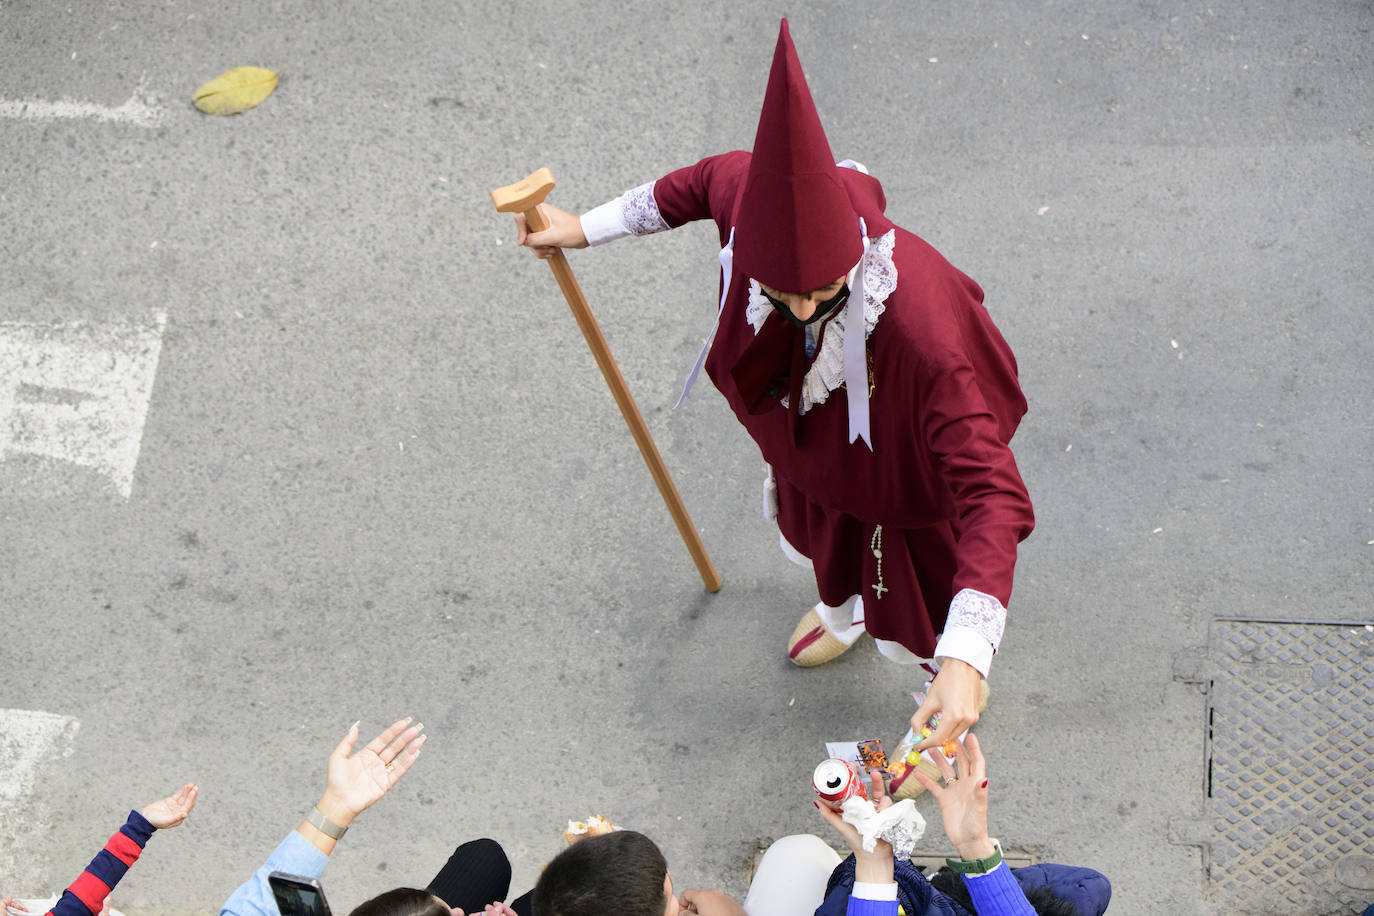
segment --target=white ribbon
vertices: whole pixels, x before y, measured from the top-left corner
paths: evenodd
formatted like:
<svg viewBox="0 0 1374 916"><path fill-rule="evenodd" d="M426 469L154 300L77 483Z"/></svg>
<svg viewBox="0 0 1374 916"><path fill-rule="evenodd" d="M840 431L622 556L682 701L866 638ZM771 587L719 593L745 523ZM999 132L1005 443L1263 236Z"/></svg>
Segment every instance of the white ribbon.
<svg viewBox="0 0 1374 916"><path fill-rule="evenodd" d="M870 244L864 220L860 216L859 225L863 249L846 308L843 344L843 364L849 423L849 443L861 437L872 452L868 398L868 378L865 339L865 263Z"/></svg>
<svg viewBox="0 0 1374 916"><path fill-rule="evenodd" d="M727 244L721 250L718 255L723 277L721 293L716 319L685 382L681 393L673 409L677 409L687 398L698 376L718 328L723 308L732 282L734 226L732 227Z"/></svg>

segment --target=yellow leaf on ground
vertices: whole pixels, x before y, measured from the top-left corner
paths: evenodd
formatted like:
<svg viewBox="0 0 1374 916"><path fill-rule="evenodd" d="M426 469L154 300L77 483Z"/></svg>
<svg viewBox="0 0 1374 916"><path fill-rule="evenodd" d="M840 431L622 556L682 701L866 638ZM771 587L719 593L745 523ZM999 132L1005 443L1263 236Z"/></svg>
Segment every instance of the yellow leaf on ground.
<svg viewBox="0 0 1374 916"><path fill-rule="evenodd" d="M259 67L245 66L228 70L196 89L193 98L196 107L207 114L220 116L236 114L257 106L271 94L277 85L278 76L275 71Z"/></svg>

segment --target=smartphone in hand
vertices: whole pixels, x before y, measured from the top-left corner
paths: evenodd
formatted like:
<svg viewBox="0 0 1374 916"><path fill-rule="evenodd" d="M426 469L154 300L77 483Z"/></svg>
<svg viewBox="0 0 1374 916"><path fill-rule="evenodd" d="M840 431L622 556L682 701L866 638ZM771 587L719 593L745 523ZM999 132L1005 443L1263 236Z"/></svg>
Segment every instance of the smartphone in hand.
<svg viewBox="0 0 1374 916"><path fill-rule="evenodd" d="M331 912L320 884L317 879L290 875L279 872L272 872L268 879L280 916L331 916Z"/></svg>

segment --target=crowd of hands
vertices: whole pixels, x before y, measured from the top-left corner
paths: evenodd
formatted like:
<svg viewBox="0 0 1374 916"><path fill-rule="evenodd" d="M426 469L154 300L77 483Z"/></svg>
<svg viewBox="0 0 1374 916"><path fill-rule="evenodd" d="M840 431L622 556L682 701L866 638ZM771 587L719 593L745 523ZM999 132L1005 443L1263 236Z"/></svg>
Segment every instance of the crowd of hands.
<svg viewBox="0 0 1374 916"><path fill-rule="evenodd" d="M964 860L984 859L994 854L995 848L987 829L988 785L985 760L976 737L970 733L959 744L957 755L951 762L938 753L934 754L942 779L939 783L919 769L912 774L938 802L946 835ZM866 850L858 830L837 812L818 801L812 801L818 812L844 839L855 858L855 881L890 885L894 880L894 861L892 847L884 840L877 840L872 850ZM686 889L679 896L679 914L692 913L702 916L747 916L738 901L717 890ZM879 813L894 804L886 792L881 769L869 770L870 783L869 797Z"/></svg>
<svg viewBox="0 0 1374 916"><path fill-rule="evenodd" d="M358 815L382 798L415 763L427 736L421 733L423 726L406 717L396 722L355 752L360 723L354 724L328 757L325 789L315 807L338 825L346 828ZM987 829L988 785L985 760L975 736L968 734L951 762L938 753L934 755L943 779L938 783L920 770L913 774L938 802L947 837L964 859L984 859L995 851ZM865 850L858 831L838 813L817 802L812 802L821 815L844 839L856 858L856 881L891 884L894 873L892 848L880 839L871 851ZM160 831L184 824L197 803L199 786L188 783L172 794L146 805L138 812ZM732 898L718 890L684 889L678 898L679 912L713 916L744 916L744 909ZM881 770L870 770L870 798L879 812L891 806L892 800L886 795ZM306 821L297 829L326 855L333 851L335 841ZM504 902L495 901L483 908L486 916L517 916ZM12 899L4 897L0 904L23 911ZM451 916L475 916L453 907ZM110 909L107 897L102 915Z"/></svg>

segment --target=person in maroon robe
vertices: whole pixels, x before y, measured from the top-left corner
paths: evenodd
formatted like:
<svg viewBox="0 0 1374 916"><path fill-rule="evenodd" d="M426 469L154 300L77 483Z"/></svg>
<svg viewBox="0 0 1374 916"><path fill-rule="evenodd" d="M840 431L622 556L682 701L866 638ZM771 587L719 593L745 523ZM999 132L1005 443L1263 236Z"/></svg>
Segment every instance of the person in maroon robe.
<svg viewBox="0 0 1374 916"><path fill-rule="evenodd" d="M847 650L864 631L876 638L880 652L896 661L926 663L938 672L912 722L916 730L937 712L940 726L920 747L934 746L960 734L978 718L986 674L1003 633L1018 544L1034 527L1032 507L1008 444L1027 407L1018 383L1015 357L983 306L983 290L922 239L887 220L882 185L853 161L835 163L783 19L752 153L739 151L713 156L628 192L580 217L542 204L550 228L529 234L518 216L519 242L545 258L558 248L577 248L711 218L719 231L722 280L717 320L683 391L684 399L702 366L758 445L769 468L764 511L778 523L784 553L813 569L821 601L803 617L789 641L789 657L800 666L820 665Z"/></svg>

